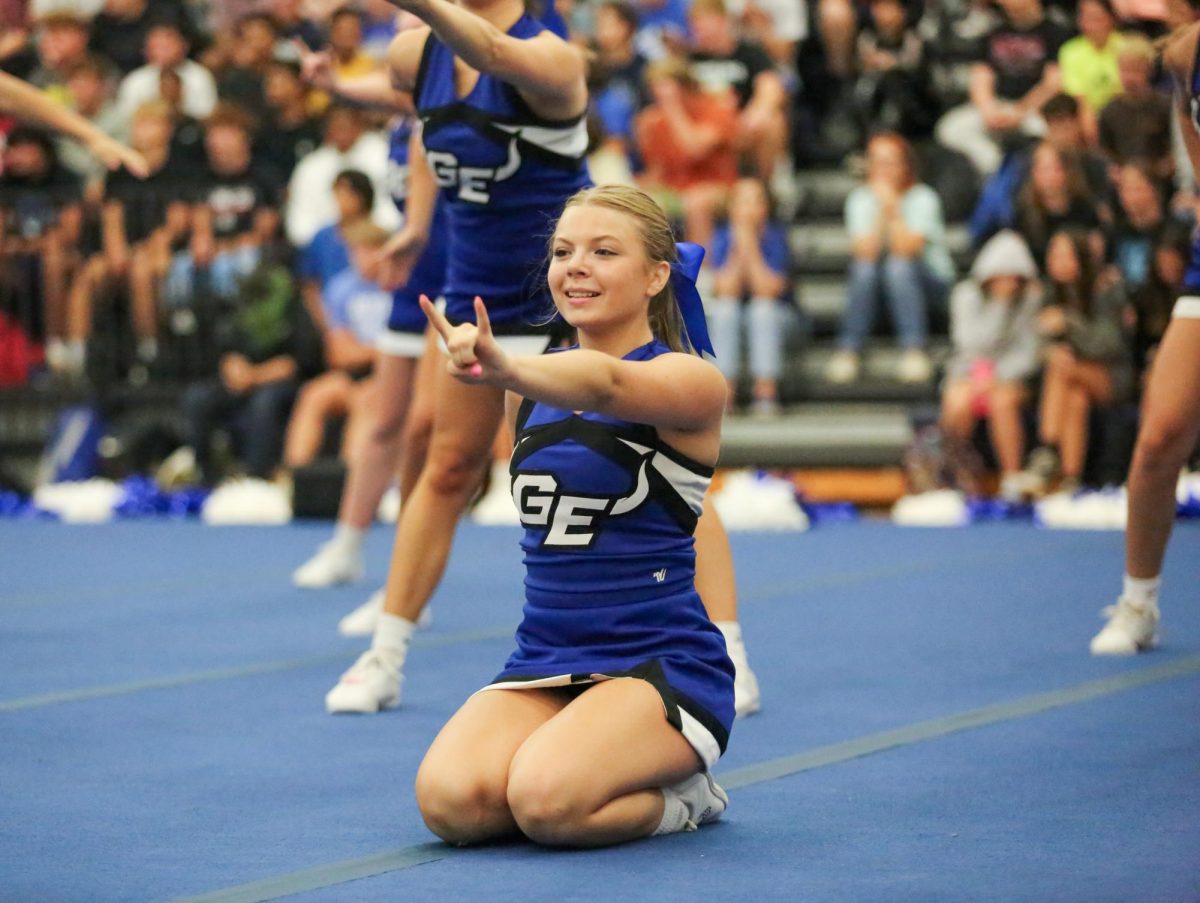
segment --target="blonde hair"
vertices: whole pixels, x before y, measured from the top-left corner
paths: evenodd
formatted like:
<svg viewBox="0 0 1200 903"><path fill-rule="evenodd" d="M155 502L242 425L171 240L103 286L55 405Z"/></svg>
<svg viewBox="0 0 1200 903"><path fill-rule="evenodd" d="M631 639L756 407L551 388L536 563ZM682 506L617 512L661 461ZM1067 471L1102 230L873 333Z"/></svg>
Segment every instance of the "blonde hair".
<svg viewBox="0 0 1200 903"><path fill-rule="evenodd" d="M386 243L391 233L369 220L365 220L349 224L343 231L345 241L348 247L379 247Z"/></svg>
<svg viewBox="0 0 1200 903"><path fill-rule="evenodd" d="M1152 64L1156 54L1154 43L1143 35L1135 33L1128 33L1122 36L1118 49L1117 59L1130 58L1135 58Z"/></svg>
<svg viewBox="0 0 1200 903"><path fill-rule="evenodd" d="M673 266L678 262L678 254L670 221L660 205L646 192L632 186L612 184L582 189L567 200L563 210L589 205L607 208L630 217L637 225L645 255L652 266L664 261ZM686 353L695 353L687 334L671 280L668 279L663 289L650 299L648 313L649 325L654 336L674 351Z"/></svg>

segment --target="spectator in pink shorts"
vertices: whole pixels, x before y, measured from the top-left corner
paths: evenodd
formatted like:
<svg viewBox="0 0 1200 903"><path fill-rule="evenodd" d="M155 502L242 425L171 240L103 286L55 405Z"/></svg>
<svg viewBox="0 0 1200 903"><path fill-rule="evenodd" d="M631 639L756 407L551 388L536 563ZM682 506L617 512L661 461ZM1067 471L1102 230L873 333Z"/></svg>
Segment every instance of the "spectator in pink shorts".
<svg viewBox="0 0 1200 903"><path fill-rule="evenodd" d="M939 423L949 448L964 448L970 441L978 420L985 419L1001 473L1000 496L1009 501L1020 501L1025 494L1021 465L1026 438L1021 415L1030 398L1028 382L1039 370L1041 341L1036 327L1042 298L1037 268L1026 244L1014 231L999 232L979 252L968 278L956 286L950 296L950 326L953 351L947 366ZM973 477L958 480L969 490Z"/></svg>

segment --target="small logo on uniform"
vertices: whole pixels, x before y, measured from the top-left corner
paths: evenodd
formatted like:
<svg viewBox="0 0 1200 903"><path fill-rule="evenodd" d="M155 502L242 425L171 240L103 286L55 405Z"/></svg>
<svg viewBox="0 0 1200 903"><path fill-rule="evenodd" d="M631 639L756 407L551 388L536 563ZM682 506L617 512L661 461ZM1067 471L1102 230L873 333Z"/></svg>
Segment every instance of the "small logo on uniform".
<svg viewBox="0 0 1200 903"><path fill-rule="evenodd" d="M667 569L663 568L653 573L654 580L658 583L664 582L667 574Z"/></svg>

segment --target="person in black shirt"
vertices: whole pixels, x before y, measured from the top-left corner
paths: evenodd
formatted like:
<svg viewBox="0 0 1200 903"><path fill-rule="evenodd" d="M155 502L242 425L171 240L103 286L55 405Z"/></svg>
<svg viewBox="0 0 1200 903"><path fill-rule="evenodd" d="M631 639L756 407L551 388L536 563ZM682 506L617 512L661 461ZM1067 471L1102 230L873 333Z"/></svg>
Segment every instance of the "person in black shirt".
<svg viewBox="0 0 1200 903"><path fill-rule="evenodd" d="M137 363L130 373L135 382L143 379L158 355L158 284L168 268L172 247L186 234L190 216L186 185L192 174L171 155L172 119L170 108L160 100L139 107L130 126L133 145L145 156L150 170L143 180L123 168L108 175L101 214L101 248L84 263L72 283L69 300L68 346L72 371L83 367L87 342L93 330L95 300L127 289L130 300L131 325L137 341Z"/></svg>
<svg viewBox="0 0 1200 903"><path fill-rule="evenodd" d="M739 40L723 0L693 0L689 15L693 36L689 57L693 75L703 88L710 92L727 92L738 110L737 140L741 151L764 181L770 181L787 145L788 131L786 112L787 90L781 77L769 55L759 45Z"/></svg>
<svg viewBox="0 0 1200 903"><path fill-rule="evenodd" d="M280 221L278 210L279 180L276 173L253 161L247 116L234 108L224 108L214 114L205 125L206 170L201 173L192 197L191 236L188 251L175 257L168 280L168 297L184 303L191 297L195 271L206 271L212 291L219 297L230 298L235 294L239 281L255 269L261 260L263 249L277 234Z"/></svg>
<svg viewBox="0 0 1200 903"><path fill-rule="evenodd" d="M940 144L965 154L983 175L992 175L1001 165L1005 145L1015 135L1037 135L1045 128L1038 112L1043 104L1062 88L1057 58L1059 49L1069 36L1068 30L1046 17L1041 0L1000 0L1004 18L985 38L983 59L972 66L970 84L970 102L945 114L937 125L936 135Z"/></svg>
<svg viewBox="0 0 1200 903"><path fill-rule="evenodd" d="M273 20L265 14L250 14L239 19L235 27L234 38L229 54L229 65L218 74L217 82L219 96L224 100L235 103L253 115L256 120L261 120L267 115L268 103L265 96L264 83L266 72L273 59L277 33Z"/></svg>
<svg viewBox="0 0 1200 903"><path fill-rule="evenodd" d="M302 79L298 64L284 61L275 61L266 68L264 87L269 108L266 118L266 125L256 137L255 156L274 162L284 182L289 179L297 163L323 143L323 131L321 121L309 113L308 88Z"/></svg>
<svg viewBox="0 0 1200 903"><path fill-rule="evenodd" d="M195 33L180 0L121 0L106 0L104 9L93 19L90 45L92 52L111 60L123 76L145 64L145 46L148 33L154 26L165 24L175 26L188 41L190 46L195 46Z"/></svg>
<svg viewBox="0 0 1200 903"><path fill-rule="evenodd" d="M81 190L79 179L58 163L51 137L35 130L18 128L9 134L3 157L3 173L0 177L0 302L16 308L19 320L40 325L47 341L47 358L53 370L63 369L67 283L82 225ZM39 286L42 297L40 308L36 301Z"/></svg>
<svg viewBox="0 0 1200 903"><path fill-rule="evenodd" d="M234 296L223 305L215 323L219 358L216 376L188 385L182 400L185 440L193 451L204 482L211 485L222 476L215 468L211 452L214 433L223 427L233 432L248 475L261 479L269 478L280 463L286 425L299 384L321 370L321 343L299 299L290 273L281 265L264 264L240 283Z"/></svg>

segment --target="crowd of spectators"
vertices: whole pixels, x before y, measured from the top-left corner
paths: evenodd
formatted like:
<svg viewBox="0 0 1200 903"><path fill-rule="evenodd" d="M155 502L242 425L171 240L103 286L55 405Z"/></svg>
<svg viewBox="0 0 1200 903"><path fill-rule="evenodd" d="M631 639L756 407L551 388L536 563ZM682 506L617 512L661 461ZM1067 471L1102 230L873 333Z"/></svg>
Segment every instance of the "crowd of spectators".
<svg viewBox="0 0 1200 903"><path fill-rule="evenodd" d="M1173 26L1142 3L1077 0L557 0L558 11L591 60L591 167L596 180L635 180L661 200L685 237L710 251L702 279L724 374L759 415L778 413L788 319L805 279L788 230L806 227L797 173L843 166L862 177L845 202L846 304L826 380L847 385L861 379L860 353L886 307L900 346L897 379L930 386L944 367L942 429L965 442L981 419L990 424L1005 495L1029 494L1057 479L1081 481L1094 411L1134 403L1182 280L1197 206L1167 87L1155 80L1153 39ZM10 0L0 4L0 67L32 82L147 156L149 179L104 170L73 144L0 121L0 331L21 330L44 351L47 377L77 384L97 380L94 347L102 338L118 349L119 377L133 384L183 382L188 437L206 468L210 435L222 424L246 433L243 457L250 472L266 477L284 460L296 467L314 455L325 414L354 411L382 301L362 252L399 224L389 193L388 112L356 104L304 81L301 48L327 50L334 79L378 74L399 16L386 0ZM213 352L183 373L166 349L191 343ZM946 222L963 220L970 248L952 248ZM931 355L931 340L949 323L949 356Z"/></svg>

